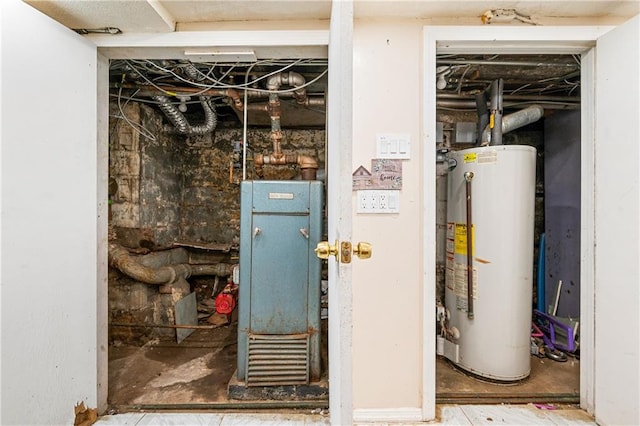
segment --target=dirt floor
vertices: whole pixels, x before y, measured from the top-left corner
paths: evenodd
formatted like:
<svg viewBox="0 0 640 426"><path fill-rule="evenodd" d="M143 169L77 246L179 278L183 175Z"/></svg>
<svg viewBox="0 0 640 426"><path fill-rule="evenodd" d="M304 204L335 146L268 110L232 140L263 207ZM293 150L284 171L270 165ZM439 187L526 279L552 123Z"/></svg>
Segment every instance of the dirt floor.
<svg viewBox="0 0 640 426"><path fill-rule="evenodd" d="M109 348L109 407L179 407L186 405L196 408L200 404L235 404L227 396L227 386L235 373L237 361L237 323L215 329L197 330L179 345L174 341L156 340L141 346L114 345ZM444 358L437 357L436 368L437 377L436 394L438 403L521 403L530 402L539 403L556 402L573 403L579 401L579 361L573 358L563 363L531 356L532 371L529 378L517 384L506 385L487 382L470 376L457 368ZM323 350L322 357L325 365L327 352Z"/></svg>

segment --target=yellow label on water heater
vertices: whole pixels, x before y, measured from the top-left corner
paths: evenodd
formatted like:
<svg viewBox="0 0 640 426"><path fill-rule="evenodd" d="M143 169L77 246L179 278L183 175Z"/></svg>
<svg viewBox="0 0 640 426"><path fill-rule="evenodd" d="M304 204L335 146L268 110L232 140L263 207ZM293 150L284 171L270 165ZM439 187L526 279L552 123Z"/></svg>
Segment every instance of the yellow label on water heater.
<svg viewBox="0 0 640 426"><path fill-rule="evenodd" d="M477 158L477 153L466 153L468 154L464 154L463 161L464 159L464 163L469 163L476 162Z"/></svg>
<svg viewBox="0 0 640 426"><path fill-rule="evenodd" d="M455 254L463 255L467 255L467 229L466 224L462 223L455 223L455 231L454 244ZM476 254L475 253L475 228L472 224L472 255Z"/></svg>

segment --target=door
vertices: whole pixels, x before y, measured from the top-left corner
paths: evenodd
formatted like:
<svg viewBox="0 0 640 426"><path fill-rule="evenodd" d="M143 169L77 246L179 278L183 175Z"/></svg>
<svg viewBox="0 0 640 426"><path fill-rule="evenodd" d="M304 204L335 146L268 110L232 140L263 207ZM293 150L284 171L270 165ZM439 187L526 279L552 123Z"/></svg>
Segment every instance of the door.
<svg viewBox="0 0 640 426"><path fill-rule="evenodd" d="M639 424L640 337L637 331L640 327L639 312L640 295L638 285L640 277L638 260L640 256L638 239L639 231L639 192L640 126L637 121L640 116L640 14L633 19L597 39L595 77L596 88L595 173L595 292L595 413L598 424Z"/></svg>
<svg viewBox="0 0 640 426"><path fill-rule="evenodd" d="M504 52L582 54L582 79L583 93L581 141L582 145L581 220L581 310L581 407L598 416L599 406L606 398L611 407L620 405L623 389L632 389L622 400L632 412L634 405L626 402L638 400L638 382L633 382L614 391L625 373L627 381L638 377L638 337L607 335L604 341L610 345L602 346L594 335L594 327L603 335L615 326L630 330L638 328L638 291L629 286L638 282L637 259L639 255L637 241L624 244L620 236L638 235L637 167L630 167L638 158L638 123L638 17L612 31L607 27L544 27L526 28L504 27L424 27L424 84L423 100L425 141L428 146L435 146L435 85L436 53L458 53L471 50L477 53L500 53ZM425 262L424 330L434 329L436 320L431 311L435 301L435 243L425 230L424 240ZM426 421L435 417L435 347L433 339L425 339L423 346L423 417ZM435 176L435 152L424 150L424 176ZM435 225L435 209L426 203L423 224L426 231ZM623 198L621 188L603 196L619 179L636 184ZM616 366L603 366L611 361L611 353L622 354L619 344L612 345L615 339L624 341L624 363L613 362ZM435 198L435 180L425 179L423 200ZM609 219L599 237L594 236L594 231L605 218ZM613 295L612 289L624 290L614 300L604 301ZM611 258L611 253L622 253L623 264ZM610 286L613 277L624 277L623 281ZM614 75L616 66L626 69L624 74ZM629 98L621 102L622 93L636 93ZM614 424L623 421L615 418L602 422ZM627 419L626 423L638 423L636 407L634 420ZM626 149L624 161L620 156L621 149ZM617 216L618 207L623 207L621 216ZM600 283L600 290L595 290L595 282ZM626 317L626 323L621 320L621 311ZM596 311L593 306L603 303Z"/></svg>
<svg viewBox="0 0 640 426"><path fill-rule="evenodd" d="M97 298L98 286L98 243L102 224L106 232L106 185L103 199L97 172L100 153L97 142L97 69L100 65L95 45L18 0L3 0L0 6L2 40L1 95L2 181L2 343L2 424L73 424L73 402L82 400L88 407L96 407L100 402L99 388L102 384L99 363L102 341L96 338L97 323L101 320Z"/></svg>
<svg viewBox="0 0 640 426"><path fill-rule="evenodd" d="M353 36L353 2L349 1L332 1L329 49L329 82L327 127L328 143L327 197L328 239L331 243L336 240L351 241L351 185L352 129L352 97L348 94L352 94L353 64L352 40ZM352 369L351 336L352 317L351 268L349 264L337 264L334 259L329 259L329 356L331 368L329 372L330 392L330 415L332 424L350 425L353 419L352 396Z"/></svg>

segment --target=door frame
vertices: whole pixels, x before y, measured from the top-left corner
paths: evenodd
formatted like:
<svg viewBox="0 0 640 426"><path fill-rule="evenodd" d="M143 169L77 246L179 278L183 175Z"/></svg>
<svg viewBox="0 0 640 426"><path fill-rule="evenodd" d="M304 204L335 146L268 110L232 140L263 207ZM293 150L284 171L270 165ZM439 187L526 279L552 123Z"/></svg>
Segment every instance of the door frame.
<svg viewBox="0 0 640 426"><path fill-rule="evenodd" d="M595 284L595 236L594 232L595 190L594 170L595 166L595 47L597 39L613 28L608 26L523 27L497 26L425 26L423 30L423 57L424 73L423 96L423 134L424 146L433 148L424 150L423 157L423 265L424 269L423 316L423 329L428 331L436 328L434 312L436 282L435 269L435 245L436 211L433 201L436 197L435 189L436 105L436 53L486 53L578 54L582 56L581 79L582 91L581 114L581 167L582 173L581 196L581 253L580 257L581 289L580 303L581 307L581 347L586 350L581 352L580 375L580 406L592 415L594 411L595 377L594 306ZM435 419L435 378L435 339L425 335L423 342L422 368L423 374L422 405L422 416L424 420Z"/></svg>
<svg viewBox="0 0 640 426"><path fill-rule="evenodd" d="M346 179L338 178L345 172L350 179L352 121L350 116L351 98L341 96L343 90L350 90L352 78L351 67L351 44L346 48L343 43L345 37L351 37L353 26L353 6L351 2L334 2L332 7L331 30L225 31L200 31L159 34L122 34L117 37L98 35L87 36L98 48L97 88L99 104L97 109L98 119L98 196L106 200L108 167L108 64L110 59L134 58L138 59L183 58L185 49L191 48L222 47L238 48L261 47L288 49L299 57L306 55L317 57L318 52L327 48L330 69L327 107L328 195L328 203L336 207L327 209L330 233L344 239L351 235L351 216L343 213L351 210L351 188L342 184ZM350 292L351 275L349 268L330 264L329 286L331 290L329 298L340 308L332 310L334 319L329 321L329 352L330 364L335 366L329 370L331 422L338 424L350 424L352 420L351 341L351 297L343 297ZM107 249L106 231L108 224L107 215L97 217L98 235L103 235L99 240L98 255L97 346L108 348ZM108 386L108 358L105 350L97 359L98 390L97 394L98 407L102 412L107 408ZM339 35L331 38L330 33Z"/></svg>

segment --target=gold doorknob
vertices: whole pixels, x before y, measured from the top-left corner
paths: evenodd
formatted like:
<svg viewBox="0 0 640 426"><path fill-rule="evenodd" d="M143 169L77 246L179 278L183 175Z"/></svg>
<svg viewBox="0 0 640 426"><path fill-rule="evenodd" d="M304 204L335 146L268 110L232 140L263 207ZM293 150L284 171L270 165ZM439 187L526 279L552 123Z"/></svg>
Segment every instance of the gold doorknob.
<svg viewBox="0 0 640 426"><path fill-rule="evenodd" d="M359 242L353 250L353 252L358 258L363 259L368 259L371 257L372 253L372 248L370 243L366 242Z"/></svg>
<svg viewBox="0 0 640 426"><path fill-rule="evenodd" d="M331 256L337 256L338 252L338 241L333 246L327 241L320 241L314 250L318 258L323 259L327 259Z"/></svg>

